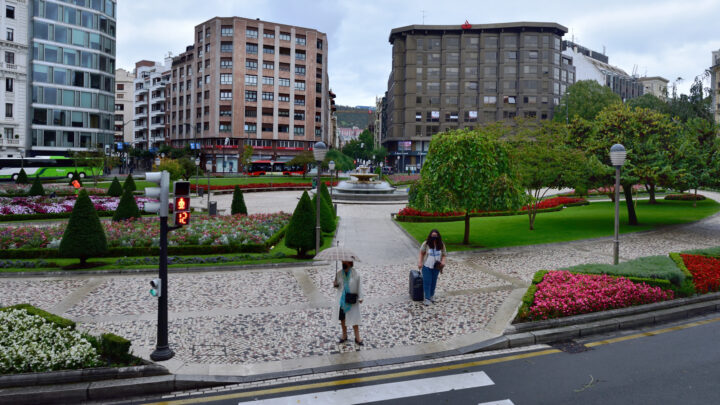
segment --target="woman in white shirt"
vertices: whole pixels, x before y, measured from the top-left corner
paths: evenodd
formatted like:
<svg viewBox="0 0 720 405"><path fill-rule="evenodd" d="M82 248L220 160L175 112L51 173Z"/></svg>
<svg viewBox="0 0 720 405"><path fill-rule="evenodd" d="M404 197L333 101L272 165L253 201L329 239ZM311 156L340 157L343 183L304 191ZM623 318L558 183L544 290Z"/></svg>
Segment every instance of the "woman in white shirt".
<svg viewBox="0 0 720 405"><path fill-rule="evenodd" d="M334 287L338 289L335 301L333 318L341 321L342 335L338 343L343 343L348 339L346 323L352 325L355 337L355 343L360 346L364 345L363 341L360 337L359 328L361 321L360 303L363 301L363 297L360 273L354 269L352 261L342 261L342 269L337 272L334 281Z"/></svg>
<svg viewBox="0 0 720 405"><path fill-rule="evenodd" d="M445 265L447 254L445 247L439 232L436 228L430 231L427 239L423 243L420 248L418 268L422 270L424 297L424 305L429 305L436 302L434 295L438 277Z"/></svg>

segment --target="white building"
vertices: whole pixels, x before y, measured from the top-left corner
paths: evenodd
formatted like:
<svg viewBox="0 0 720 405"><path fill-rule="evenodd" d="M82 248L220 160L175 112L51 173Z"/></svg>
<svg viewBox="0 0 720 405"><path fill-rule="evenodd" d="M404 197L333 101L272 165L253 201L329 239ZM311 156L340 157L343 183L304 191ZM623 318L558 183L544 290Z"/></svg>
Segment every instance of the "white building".
<svg viewBox="0 0 720 405"><path fill-rule="evenodd" d="M134 126L134 86L135 74L124 69L117 69L115 72L116 91L115 96L115 118L114 122L115 128L115 143L122 142L132 144L133 140Z"/></svg>
<svg viewBox="0 0 720 405"><path fill-rule="evenodd" d="M720 124L720 50L712 51L712 64L710 70L711 73L710 78L711 83L712 109L714 117L716 123Z"/></svg>
<svg viewBox="0 0 720 405"><path fill-rule="evenodd" d="M651 77L642 77L637 80L642 83L643 87L643 94L651 94L663 100L667 99L668 92L667 87L669 80L662 77L656 76Z"/></svg>
<svg viewBox="0 0 720 405"><path fill-rule="evenodd" d="M172 58L167 57L164 64L143 60L136 63L134 86L134 117L135 123L132 142L134 147L146 150L157 147L164 143L167 135L166 128L166 86L170 81Z"/></svg>
<svg viewBox="0 0 720 405"><path fill-rule="evenodd" d="M4 112L0 117L0 125L2 129L0 135L0 157L21 157L27 149L27 100L28 20L28 3L23 0L0 0L0 11L3 15L0 19L0 52L2 56L2 62L0 66L0 106L4 106Z"/></svg>

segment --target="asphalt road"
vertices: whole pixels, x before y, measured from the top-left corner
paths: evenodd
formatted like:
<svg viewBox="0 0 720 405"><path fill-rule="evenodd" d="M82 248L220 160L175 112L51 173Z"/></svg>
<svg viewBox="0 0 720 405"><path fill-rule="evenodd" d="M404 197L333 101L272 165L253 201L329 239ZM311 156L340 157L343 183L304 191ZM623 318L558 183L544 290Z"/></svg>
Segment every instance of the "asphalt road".
<svg viewBox="0 0 720 405"><path fill-rule="evenodd" d="M360 374L333 380L305 381L292 385L262 388L263 391L230 391L212 396L179 399L186 403L236 404L240 403L283 404L346 404L361 403L384 404L503 404L720 404L720 317L715 313L682 323L616 335L597 337L587 341L555 346L551 348L454 363L435 364L421 368L393 370L386 373Z"/></svg>

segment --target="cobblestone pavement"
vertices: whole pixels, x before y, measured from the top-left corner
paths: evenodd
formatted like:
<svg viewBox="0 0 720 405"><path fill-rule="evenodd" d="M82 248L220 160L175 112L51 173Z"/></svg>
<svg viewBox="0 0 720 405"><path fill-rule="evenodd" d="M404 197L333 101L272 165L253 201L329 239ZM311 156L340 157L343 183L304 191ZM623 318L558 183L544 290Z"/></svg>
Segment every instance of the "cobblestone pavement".
<svg viewBox="0 0 720 405"><path fill-rule="evenodd" d="M408 272L416 263L416 245L390 221L390 214L400 208L394 205L339 205L341 220L336 241L357 252L363 261L355 264L362 275L366 298L362 305L363 323L361 331L366 344L361 347L350 342L338 345L339 323L331 318L334 295L332 281L335 264L273 269L171 274L169 282L170 343L177 356L166 363L171 371L192 374L249 374L431 352L487 339L499 335L511 318L534 271L590 262L612 262L612 243L609 238L548 245L499 249L485 252L451 253L447 269L438 282L439 303L426 307L408 298ZM112 332L131 339L136 354L147 357L155 345L157 302L148 294L150 275L115 275L35 278L29 279L0 279L0 306L27 302L78 321L81 328L95 333ZM720 215L693 224L621 236L621 260L685 249L719 245ZM249 210L265 211L274 199L283 210L291 211L299 196L298 192L246 193ZM717 193L704 193L713 198L720 199Z"/></svg>

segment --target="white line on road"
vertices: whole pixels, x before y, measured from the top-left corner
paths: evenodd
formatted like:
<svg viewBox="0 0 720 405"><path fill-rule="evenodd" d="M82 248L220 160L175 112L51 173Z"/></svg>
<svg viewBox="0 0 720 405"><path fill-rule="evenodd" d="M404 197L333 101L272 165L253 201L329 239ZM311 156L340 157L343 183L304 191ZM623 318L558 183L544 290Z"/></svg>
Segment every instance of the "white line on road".
<svg viewBox="0 0 720 405"><path fill-rule="evenodd" d="M331 391L268 399L253 402L258 404L271 405L291 404L295 405L318 404L357 404L416 396L493 385L493 382L483 371L459 374L382 384L363 386Z"/></svg>
<svg viewBox="0 0 720 405"><path fill-rule="evenodd" d="M506 399L504 400L496 401L486 402L478 404L479 405L514 405L514 404L510 399Z"/></svg>

